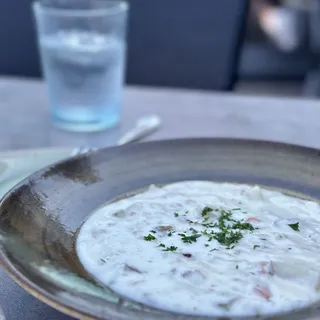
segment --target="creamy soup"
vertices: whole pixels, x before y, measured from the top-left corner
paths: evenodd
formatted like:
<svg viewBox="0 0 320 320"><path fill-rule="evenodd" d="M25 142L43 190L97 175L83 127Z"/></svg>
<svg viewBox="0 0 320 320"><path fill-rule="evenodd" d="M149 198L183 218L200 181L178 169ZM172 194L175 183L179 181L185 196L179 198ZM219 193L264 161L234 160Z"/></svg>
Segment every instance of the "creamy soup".
<svg viewBox="0 0 320 320"><path fill-rule="evenodd" d="M176 312L209 315L244 315L267 314L295 309L320 299L320 207L318 203L286 195L280 192L243 184L217 183L202 181L185 181L166 185L162 187L151 186L146 191L101 207L89 217L80 230L77 240L77 251L80 261L88 272L98 280L119 294L151 306Z"/></svg>

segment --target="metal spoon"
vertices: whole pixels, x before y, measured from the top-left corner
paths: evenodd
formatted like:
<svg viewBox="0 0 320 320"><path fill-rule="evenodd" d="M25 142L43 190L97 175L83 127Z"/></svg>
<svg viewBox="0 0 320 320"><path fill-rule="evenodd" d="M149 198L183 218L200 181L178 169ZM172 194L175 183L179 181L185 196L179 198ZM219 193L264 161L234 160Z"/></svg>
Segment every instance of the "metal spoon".
<svg viewBox="0 0 320 320"><path fill-rule="evenodd" d="M147 136L155 132L161 125L161 120L159 116L155 115L147 115L138 119L133 129L132 129L126 133L118 140L117 145L119 146L137 141L138 141ZM80 147L74 151L73 155L77 155L85 153L91 151L97 150L97 148Z"/></svg>
<svg viewBox="0 0 320 320"><path fill-rule="evenodd" d="M139 119L138 120L134 128L125 134L119 140L117 144L118 145L122 145L137 141L151 134L157 130L160 127L161 123L161 119L156 115L151 115L149 116L145 116Z"/></svg>

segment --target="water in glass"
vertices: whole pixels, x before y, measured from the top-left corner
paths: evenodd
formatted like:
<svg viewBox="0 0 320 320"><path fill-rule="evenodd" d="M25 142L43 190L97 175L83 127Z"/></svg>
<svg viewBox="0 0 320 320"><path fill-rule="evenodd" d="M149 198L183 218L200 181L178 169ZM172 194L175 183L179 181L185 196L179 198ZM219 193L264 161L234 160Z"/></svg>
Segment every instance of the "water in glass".
<svg viewBox="0 0 320 320"><path fill-rule="evenodd" d="M118 122L123 77L125 54L125 41L111 35L106 35L88 31L71 30L67 31L60 31L52 35L42 35L39 40L42 54L42 61L47 83L48 92L54 121L58 126L73 130L85 130L92 131L114 126Z"/></svg>

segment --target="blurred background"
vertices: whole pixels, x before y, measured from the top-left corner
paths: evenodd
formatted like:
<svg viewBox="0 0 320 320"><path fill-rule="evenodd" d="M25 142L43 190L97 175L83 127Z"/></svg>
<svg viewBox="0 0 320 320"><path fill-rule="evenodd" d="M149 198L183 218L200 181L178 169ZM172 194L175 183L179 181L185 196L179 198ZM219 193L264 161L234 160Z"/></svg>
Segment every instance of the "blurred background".
<svg viewBox="0 0 320 320"><path fill-rule="evenodd" d="M250 94L267 94L291 96L320 96L320 79L318 65L320 54L320 0L227 0L221 1L203 0L199 1L191 0L130 0L127 71L126 82L130 84L170 87L182 87L209 90L233 90ZM30 8L32 0L1 0L0 5L0 35L3 44L0 54L0 74L6 75L37 78L41 76L34 23Z"/></svg>
<svg viewBox="0 0 320 320"><path fill-rule="evenodd" d="M238 90L253 93L270 93L276 95L295 95L318 96L320 92L318 69L318 65L320 46L320 1L316 0L251 0L246 23L245 37L239 65L239 77Z"/></svg>

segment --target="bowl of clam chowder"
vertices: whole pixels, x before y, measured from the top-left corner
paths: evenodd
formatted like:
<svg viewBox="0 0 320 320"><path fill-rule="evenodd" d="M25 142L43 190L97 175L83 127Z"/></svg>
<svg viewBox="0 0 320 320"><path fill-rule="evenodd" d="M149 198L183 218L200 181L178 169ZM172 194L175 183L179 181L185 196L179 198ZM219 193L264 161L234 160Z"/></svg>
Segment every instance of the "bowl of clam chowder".
<svg viewBox="0 0 320 320"><path fill-rule="evenodd" d="M54 307L72 316L85 319L158 320L253 319L306 320L317 319L320 301L320 153L317 149L260 141L229 139L191 139L161 141L99 150L52 165L32 175L13 188L2 200L0 206L0 263L11 276L30 293Z"/></svg>

